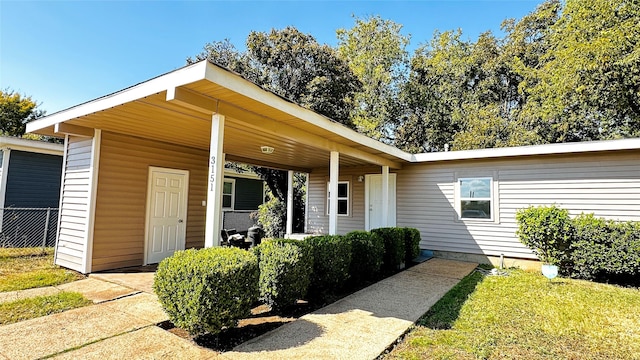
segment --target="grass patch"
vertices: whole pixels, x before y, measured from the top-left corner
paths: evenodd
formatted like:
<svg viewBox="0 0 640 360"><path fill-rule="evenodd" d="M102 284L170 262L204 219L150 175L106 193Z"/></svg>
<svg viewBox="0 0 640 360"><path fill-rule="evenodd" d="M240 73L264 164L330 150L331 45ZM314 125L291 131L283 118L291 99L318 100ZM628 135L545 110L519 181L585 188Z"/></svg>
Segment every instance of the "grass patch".
<svg viewBox="0 0 640 360"><path fill-rule="evenodd" d="M520 358L535 359L640 359L640 290L571 279L557 279L551 282L536 272L511 271L509 276L492 276L476 279L480 275L471 274L434 306L433 310L426 314L398 347L385 357L391 359L473 359L477 358L490 359ZM469 296L465 296L466 291L472 292ZM459 301L464 301L461 306L457 305Z"/></svg>
<svg viewBox="0 0 640 360"><path fill-rule="evenodd" d="M83 297L80 293L74 292L61 292L57 294L46 296L41 296L13 301L12 302L0 303L0 325L4 325L42 316L48 315L92 304L91 301Z"/></svg>
<svg viewBox="0 0 640 360"><path fill-rule="evenodd" d="M31 248L14 248L10 249L0 249L0 292L20 290L48 286L52 286L61 284L84 278L82 275L71 270L64 269L53 264L53 249Z"/></svg>
<svg viewBox="0 0 640 360"><path fill-rule="evenodd" d="M431 307L429 311L418 320L417 324L423 326L433 329L450 329L454 321L458 318L460 310L468 298L470 294L474 292L478 283L482 281L484 277L480 272L474 271L463 279L435 304Z"/></svg>

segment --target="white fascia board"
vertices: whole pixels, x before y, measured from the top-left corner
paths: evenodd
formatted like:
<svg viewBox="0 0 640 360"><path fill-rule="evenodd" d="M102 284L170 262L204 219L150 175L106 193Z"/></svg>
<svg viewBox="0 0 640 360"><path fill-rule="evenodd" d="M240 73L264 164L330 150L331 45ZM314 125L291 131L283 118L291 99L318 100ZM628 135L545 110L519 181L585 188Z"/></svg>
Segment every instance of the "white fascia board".
<svg viewBox="0 0 640 360"><path fill-rule="evenodd" d="M502 148L455 151L414 154L411 162L430 162L494 158L523 156L546 155L590 152L609 151L631 150L640 149L640 138L632 138L628 139L597 141L592 141L573 143L562 143Z"/></svg>
<svg viewBox="0 0 640 360"><path fill-rule="evenodd" d="M204 77L207 62L199 62L173 71L111 94L96 99L55 113L27 124L26 132L32 132L49 127L68 120L104 110L165 91L170 88L185 85L203 79Z"/></svg>
<svg viewBox="0 0 640 360"><path fill-rule="evenodd" d="M8 148L9 149L28 152L37 153L56 155L62 156L64 151L64 146L61 144L50 143L41 141L12 137L0 137L0 149Z"/></svg>
<svg viewBox="0 0 640 360"><path fill-rule="evenodd" d="M218 84L235 92L267 105L285 112L291 115L342 137L347 138L369 148L375 149L387 154L406 161L411 161L412 155L399 149L370 138L355 131L339 123L332 121L326 117L304 108L292 102L267 91L236 74L230 71L207 62L206 79L214 83Z"/></svg>

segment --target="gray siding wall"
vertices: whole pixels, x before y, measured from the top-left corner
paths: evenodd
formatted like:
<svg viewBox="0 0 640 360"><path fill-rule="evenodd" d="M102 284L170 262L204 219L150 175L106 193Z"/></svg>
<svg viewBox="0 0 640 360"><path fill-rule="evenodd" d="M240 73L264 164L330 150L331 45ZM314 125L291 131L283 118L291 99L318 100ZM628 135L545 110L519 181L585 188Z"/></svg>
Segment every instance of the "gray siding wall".
<svg viewBox="0 0 640 360"><path fill-rule="evenodd" d="M398 226L418 227L422 235L421 247L434 250L528 258L536 257L519 242L515 234L517 227L515 216L516 210L530 206L557 204L575 216L583 212L593 212L596 216L619 220L640 220L640 154L636 152L617 152L611 153L534 157L523 157L505 160L443 162L438 164L419 164L408 166L399 172L397 190L397 206ZM457 219L455 190L456 177L494 177L494 209L498 209L496 220L492 222L467 220L461 221Z"/></svg>
<svg viewBox="0 0 640 360"><path fill-rule="evenodd" d="M83 271L84 250L88 240L89 212L92 163L91 155L93 139L70 137L67 146L67 157L64 165L66 169L62 187L62 196L60 212L58 243L56 250L56 264L79 271Z"/></svg>
<svg viewBox="0 0 640 360"><path fill-rule="evenodd" d="M7 178L4 207L48 208L46 207L56 208L59 206L60 186L63 156L26 152L22 151L12 150L10 156L9 169L6 174Z"/></svg>
<svg viewBox="0 0 640 360"><path fill-rule="evenodd" d="M341 168L339 171L339 181L349 181L350 185L350 203L349 216L338 216L338 223L337 230L338 234L345 234L351 231L358 230L363 230L365 227L365 182L359 182L358 177L362 175L371 174L381 174L381 168L373 166L372 167L352 168ZM314 169L309 175L308 204L307 227L307 232L312 233L328 233L329 221L327 214L327 184L329 180L328 168L326 169Z"/></svg>

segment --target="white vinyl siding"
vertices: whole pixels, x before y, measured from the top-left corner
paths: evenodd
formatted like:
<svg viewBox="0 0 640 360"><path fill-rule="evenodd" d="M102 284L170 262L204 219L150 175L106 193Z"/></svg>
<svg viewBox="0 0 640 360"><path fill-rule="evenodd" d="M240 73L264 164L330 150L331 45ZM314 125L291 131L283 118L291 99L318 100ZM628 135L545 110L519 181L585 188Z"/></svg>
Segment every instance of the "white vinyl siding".
<svg viewBox="0 0 640 360"><path fill-rule="evenodd" d="M457 161L410 165L399 171L397 191L398 226L409 226L419 228L422 236L421 248L444 251L526 258L535 258L531 251L520 243L515 234L517 227L515 216L516 210L530 206L555 204L568 210L572 216L593 212L597 216L617 220L640 220L640 156L637 152L621 151L612 153L572 154L555 156L523 157L508 159ZM467 178L471 174L492 174L496 184L494 198L498 205L493 207L499 220L494 222L470 221L458 221L455 209L456 203L455 185L460 172Z"/></svg>
<svg viewBox="0 0 640 360"><path fill-rule="evenodd" d="M88 239L89 213L89 208L91 192L92 150L93 138L75 137L69 137L67 148L67 154L64 165L64 177L62 183L60 216L58 232L58 239L55 257L55 263L77 271L84 271L83 258Z"/></svg>

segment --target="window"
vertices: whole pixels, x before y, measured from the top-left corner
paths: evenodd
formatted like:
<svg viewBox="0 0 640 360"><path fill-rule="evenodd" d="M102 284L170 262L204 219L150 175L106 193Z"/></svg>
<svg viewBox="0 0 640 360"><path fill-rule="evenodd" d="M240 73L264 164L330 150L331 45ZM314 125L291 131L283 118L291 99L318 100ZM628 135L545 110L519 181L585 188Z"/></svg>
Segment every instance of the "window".
<svg viewBox="0 0 640 360"><path fill-rule="evenodd" d="M459 185L460 217L462 219L492 219L492 178L458 178Z"/></svg>
<svg viewBox="0 0 640 360"><path fill-rule="evenodd" d="M337 196L338 208L337 214L340 216L349 216L349 181L338 181L338 192ZM327 215L329 215L330 203L330 198L329 183L327 183Z"/></svg>
<svg viewBox="0 0 640 360"><path fill-rule="evenodd" d="M222 209L233 210L234 206L235 181L235 179L224 179L223 185L222 198Z"/></svg>

